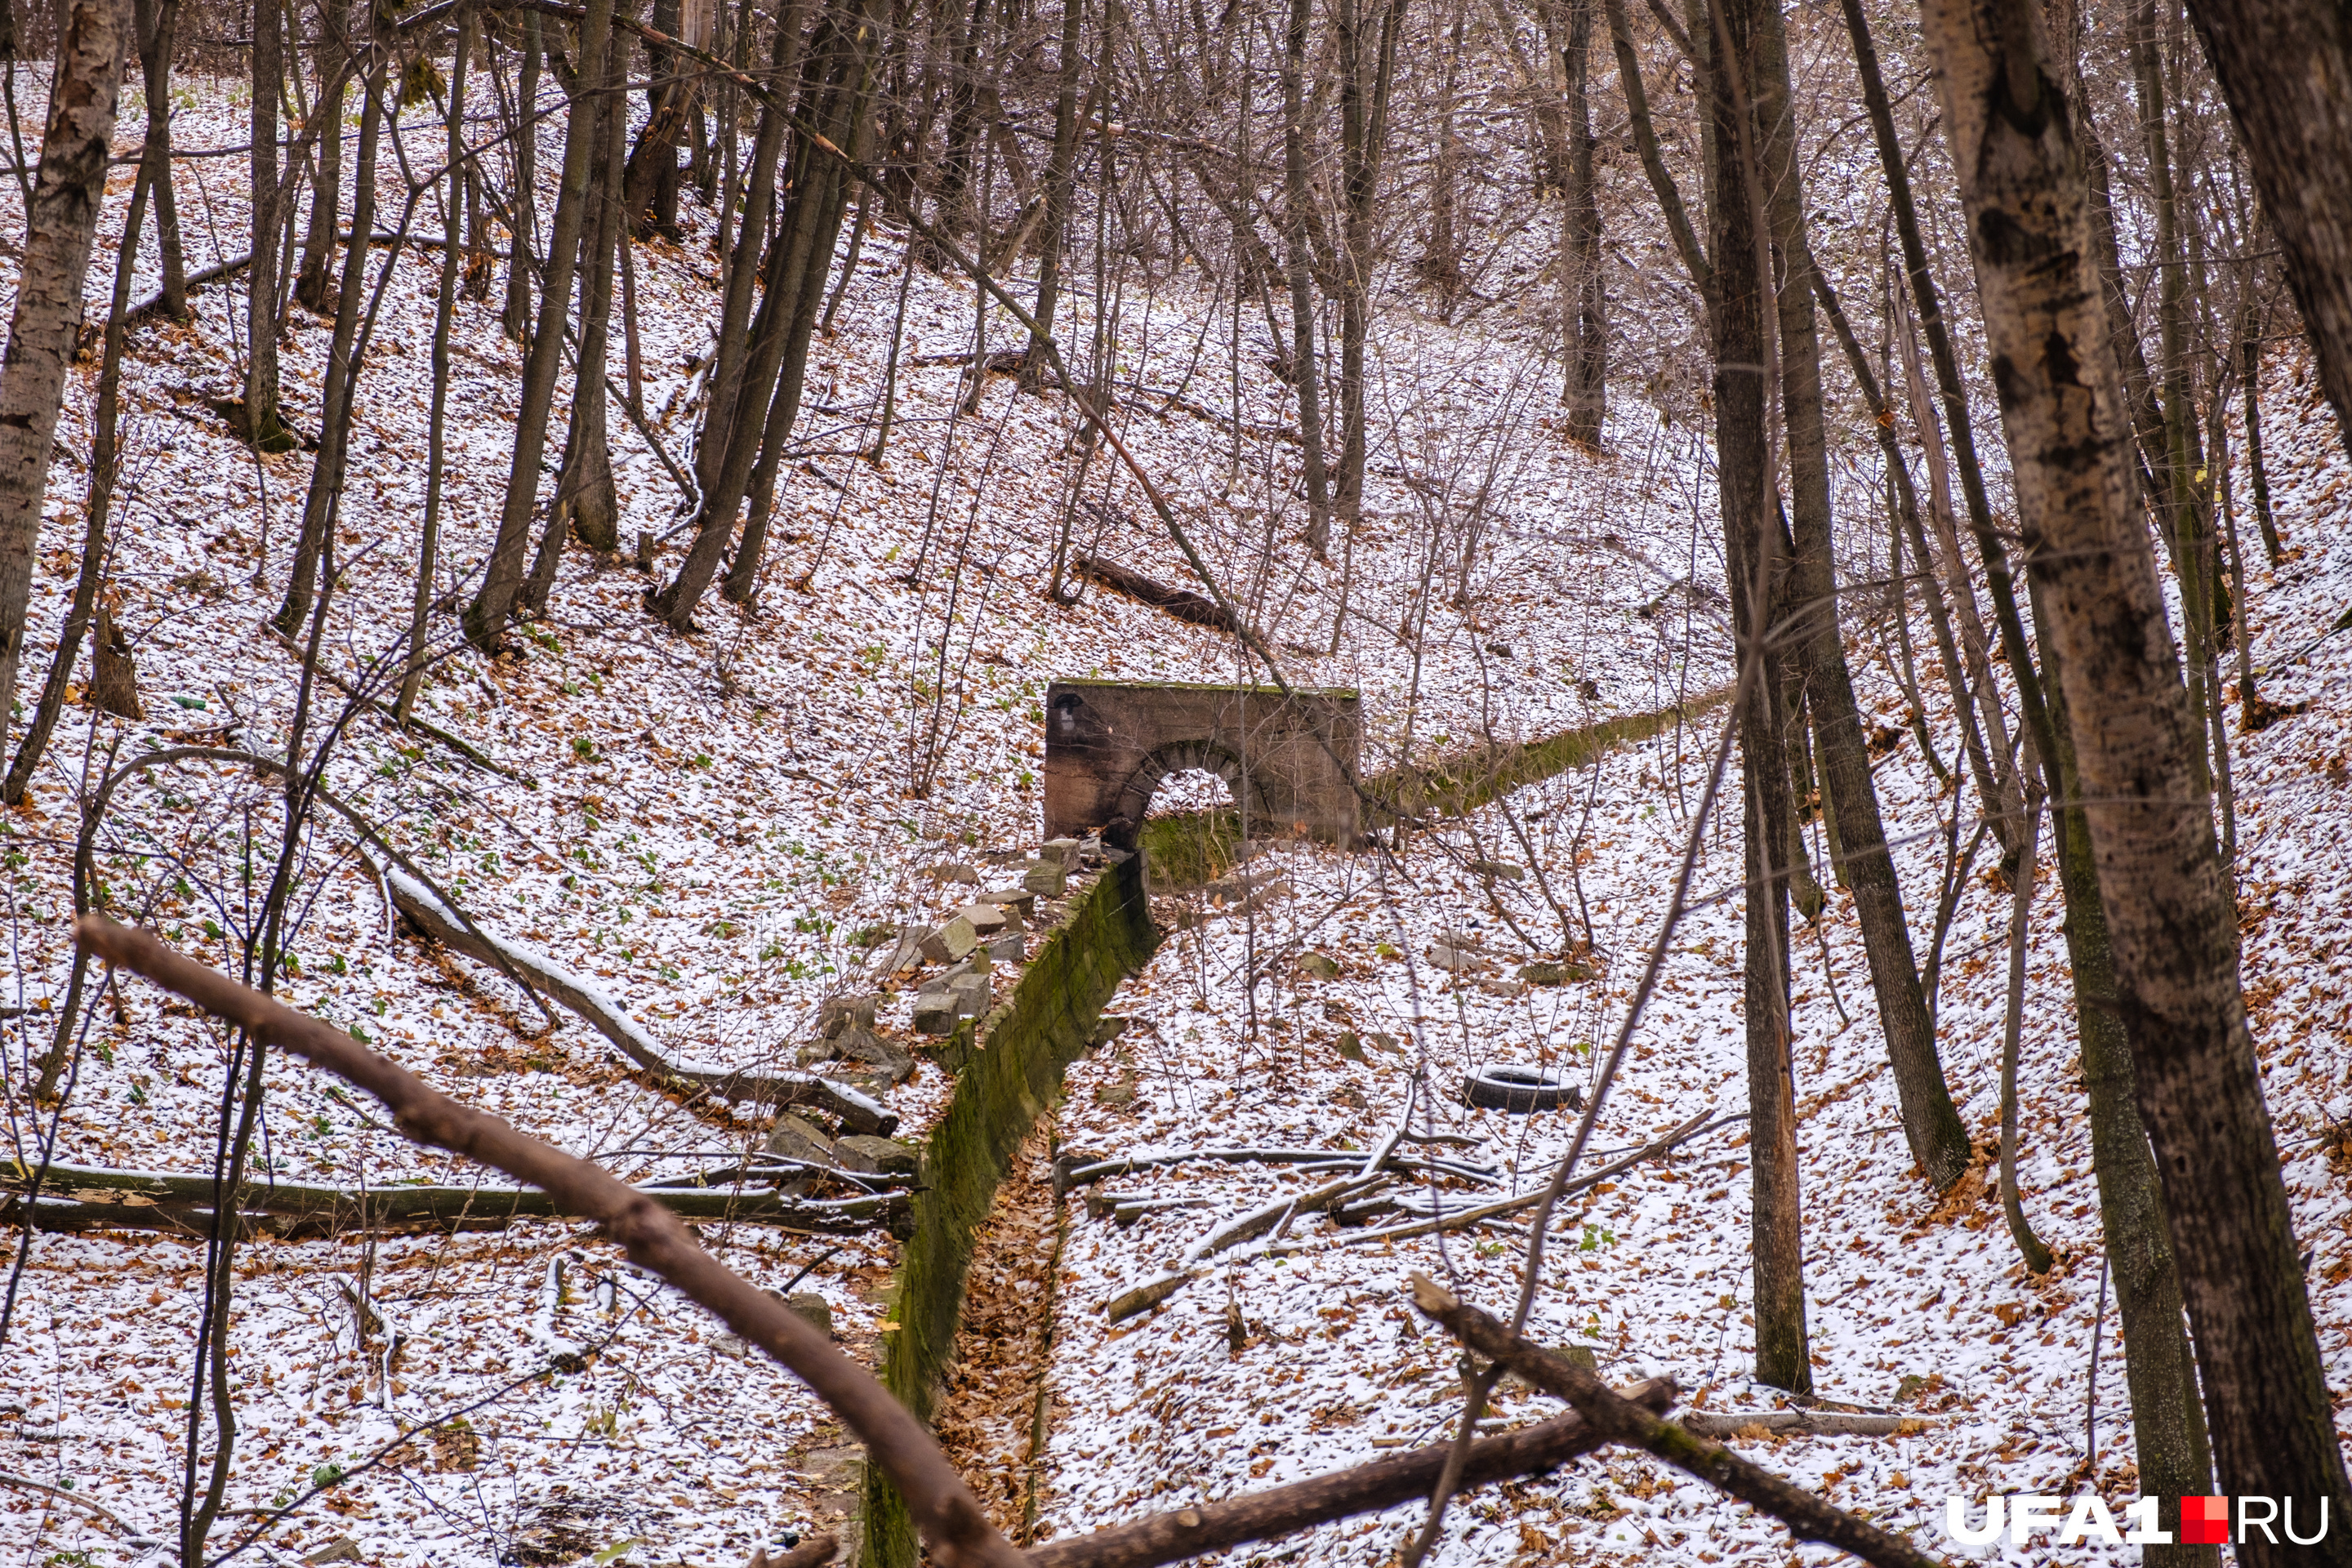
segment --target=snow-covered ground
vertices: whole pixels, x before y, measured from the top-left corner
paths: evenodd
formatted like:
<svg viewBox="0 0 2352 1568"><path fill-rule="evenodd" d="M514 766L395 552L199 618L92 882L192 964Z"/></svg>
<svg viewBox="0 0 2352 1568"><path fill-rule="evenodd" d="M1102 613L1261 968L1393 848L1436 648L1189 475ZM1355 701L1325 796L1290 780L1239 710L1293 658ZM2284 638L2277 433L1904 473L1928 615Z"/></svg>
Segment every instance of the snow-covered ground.
<svg viewBox="0 0 2352 1568"><path fill-rule="evenodd" d="M1064 1148L1100 1152L1270 1146L1369 1150L1392 1129L1469 1136L1475 1150L1432 1150L1501 1167L1501 1194L1540 1186L1575 1125L1569 1111L1517 1116L1461 1105L1463 1075L1496 1062L1556 1064L1588 1081L1612 1041L1662 918L1714 738L1712 727L1634 746L1441 830L1397 859L1277 849L1293 900L1176 934L1114 1005L1139 1024L1077 1069L1056 1133ZM1920 1430L1896 1437L1788 1437L1745 1444L1771 1467L1943 1554L1946 1497L2082 1491L2087 1474L2117 1503L2137 1494L2113 1307L2101 1337L2095 1465L2084 1448L2102 1254L2056 895L2046 875L2034 910L2025 1016L2021 1179L2032 1224L2062 1261L2045 1279L2026 1278L1985 1179L1941 1204L1909 1167L1850 900L1836 895L1820 935L1799 930L1795 1026L1809 1326L1817 1394L1832 1407L1917 1415ZM1153 1313L1113 1327L1100 1308L1123 1289L1162 1274L1221 1219L1332 1178L1204 1161L1108 1179L1106 1191L1205 1200L1120 1227L1074 1205L1062 1278L1045 1521L1060 1534L1358 1462L1450 1434L1464 1399L1454 1346L1412 1311L1404 1282L1416 1268L1506 1317L1517 1293L1526 1224L1360 1247L1329 1221L1299 1221L1286 1246L1238 1247ZM2352 1056L2342 974L2340 828L2352 687L2352 637L2291 658L2335 622L2346 593L2345 454L2307 374L2288 359L2273 396L2273 488L2294 560L2265 572L2250 514L2243 521L2263 697L2309 710L2237 742L2238 834L2247 985L2270 1098L2343 1434L2352 1440ZM1673 1376L1689 1409L1769 1410L1783 1401L1753 1382L1745 1141L1735 1125L1573 1201L1557 1224L1533 1331L1546 1342L1590 1345L1610 1379ZM1785 1562L1786 1532L1647 1457L1615 1453L1455 1505L1437 1561L1584 1562L1614 1552L1649 1563ZM1705 1111L1745 1109L1737 805L1703 833L1695 891L1584 1169ZM1938 1035L1947 1078L1980 1147L1996 1140L2010 895L1985 877L1989 855L1969 879L1948 942ZM1909 736L1876 773L1919 953L1928 951L1950 810ZM1603 977L1562 988L1496 986L1533 955L1504 918L1546 942L1580 933L1587 907ZM1366 1562L1410 1536L1417 1509L1323 1529L1293 1562ZM1867 710L1896 727L1903 709L1877 647L1858 635L1848 643ZM1477 877L1469 860L1518 861L1505 808L1526 823L1545 881ZM1483 976L1431 963L1446 933L1465 933L1495 960ZM1507 1381L1497 1402L1506 1419L1538 1415L1550 1403ZM1265 969L1250 1032L1242 978ZM1267 953L1333 959L1330 976ZM1483 1189L1453 1183L1451 1206L1482 1201ZM1227 1312L1238 1309L1248 1343L1231 1349Z"/></svg>
<svg viewBox="0 0 2352 1568"><path fill-rule="evenodd" d="M1012 854L1037 837L1039 703L1055 676L1228 679L1251 674L1228 642L1090 587L1057 607L1042 595L1074 487L1106 510L1077 510L1072 542L1174 584L1186 572L1129 481L1073 444L1060 401L992 379L975 415L955 370L901 362L897 434L879 465L852 452L879 404L902 249L887 231L867 242L836 332L818 345L756 616L706 603L700 635L672 637L638 605L648 580L625 564L567 557L548 616L488 661L439 614L423 710L527 784L358 714L327 769L332 787L483 921L596 977L678 1054L740 1065L782 1061L824 996L871 984L871 950L854 939L965 896L930 868ZM1283 415L1245 332L1237 379L1223 322L1176 284L1129 289L1119 323L1122 432L1297 679L1363 691L1370 763L1665 707L1728 674L1706 604L1675 585L1720 580L1705 462L1685 432L1621 398L1609 457L1592 460L1551 437L1550 394L1507 325L1448 332L1402 309L1383 328L1375 460L1337 653L1341 553L1314 563L1298 543L1291 447L1192 411L1241 380L1252 423ZM629 1541L638 1561L722 1563L807 1527L839 1484L842 1437L823 1410L575 1227L527 1222L501 1234L242 1248L234 1306L239 1438L226 1501L236 1510L302 1491L332 1465L355 1473L266 1536L272 1553L308 1554L349 1536L367 1562L571 1562ZM1403 1113L1481 1139L1507 1185L1526 1185L1559 1145L1561 1118L1465 1113L1449 1096L1465 1068L1496 1058L1586 1067L1607 1040L1658 913L1713 740L1712 718L1413 839L1402 854L1274 848L1293 897L1173 935L1116 1009L1140 1022L1076 1073L1056 1132L1065 1147L1266 1142L1369 1146ZM1808 1281L1821 1387L1832 1398L1919 1412L1937 1424L1895 1438L1774 1445L1775 1465L1897 1524L1929 1521L1946 1492L2061 1485L2080 1463L2085 1358L2098 1280L2057 942L2040 905L2029 1016L2025 1185L2044 1237L2069 1257L2037 1289L1990 1209L1935 1215L1906 1177L1856 938L1843 906L1800 947ZM1444 1427L1454 1353L1413 1319L1398 1287L1410 1268L1455 1279L1474 1300L1506 1300L1510 1240L1472 1232L1370 1256L1302 1225L1297 1252L1218 1269L1139 1321L1107 1329L1097 1305L1159 1270L1207 1223L1285 1183L1262 1167L1188 1167L1116 1186L1208 1199L1127 1231L1073 1211L1052 1375L1061 1392L1045 1456L1043 1520L1060 1533L1427 1438ZM233 287L134 335L112 579L149 717L110 721L71 704L26 808L5 816L11 1153L36 1158L52 1112L25 1100L61 1000L79 800L109 763L192 740L284 747L299 668L260 627L281 589L310 459L255 458L204 402L234 394L244 300ZM185 1444L201 1250L175 1239L44 1237L19 1280L0 1366L0 1469L73 1491L12 1493L0 1551L130 1560L130 1535L172 1537ZM329 820L307 839L282 993L468 1101L635 1178L733 1156L759 1136L751 1118L680 1103L488 971L394 935L376 884ZM2350 1383L2351 1259L2326 1133L2347 1118L2334 845L2352 658L2343 638L2268 679L2312 710L2249 740L2240 774L2249 980L2306 1240L2333 1379ZM1580 1205L1539 1303L1545 1333L1596 1345L1611 1376L1666 1371L1711 1408L1745 1408L1745 1181L1736 1128ZM364 374L329 666L348 676L393 655L414 592L435 266L402 262ZM247 931L248 850L266 881L279 797L246 768L184 764L126 784L100 840L110 903L220 962ZM141 984L98 997L56 1113L56 1156L91 1165L207 1170L227 1042ZM1707 1106L1738 1110L1737 823L1704 834L1697 889L1601 1142L1621 1148ZM1661 1545L1701 1560L1779 1561L1777 1533L1623 1458L1456 1512L1444 1561ZM2264 658L2324 630L2351 561L2340 451L2305 388L2274 433L2283 521L2304 554L2275 581L2257 573L2253 617ZM470 589L507 473L519 363L496 302L458 308L441 592ZM289 1180L467 1180L455 1162L420 1152L305 1069L268 1073L263 1168ZM716 306L707 215L690 204L685 245L640 248L635 268L647 409L674 457L689 449L689 359L707 351ZM887 1239L829 1240L707 1226L706 1239L760 1283L826 1298L837 1331L869 1356L881 1328ZM1974 1129L1988 1124L2006 900L1971 883L1948 944L1944 1057ZM1945 810L1906 740L1880 773L1916 925L1931 921ZM44 668L75 568L84 477L77 457L53 471L26 700ZM194 159L182 186L191 267L242 247L241 165ZM969 349L968 286L919 273L903 359ZM616 411L624 537L672 525L673 487ZM283 353L298 426L313 427L327 324L297 310ZM184 148L241 139L237 91L203 83L175 123ZM1555 957L1590 927L1599 981L1518 990L1509 977L1537 951ZM1249 1036L1240 975L1294 936L1339 972L1280 961ZM2103 1479L2128 1452L2110 1323L2098 1430ZM1430 966L1441 933L1467 932L1495 964L1492 989ZM95 365L69 386L60 449L86 455ZM380 1331L362 1345L344 1279L406 1337L387 1374ZM892 1106L919 1136L948 1086L931 1067ZM1319 1558L1382 1550L1401 1522L1318 1535ZM1465 865L1485 858L1532 866L1499 906ZM469 1406L464 1438L404 1438L415 1424ZM1874 644L1854 660L1872 701L1895 713ZM565 1350L593 1349L586 1371L548 1371Z"/></svg>

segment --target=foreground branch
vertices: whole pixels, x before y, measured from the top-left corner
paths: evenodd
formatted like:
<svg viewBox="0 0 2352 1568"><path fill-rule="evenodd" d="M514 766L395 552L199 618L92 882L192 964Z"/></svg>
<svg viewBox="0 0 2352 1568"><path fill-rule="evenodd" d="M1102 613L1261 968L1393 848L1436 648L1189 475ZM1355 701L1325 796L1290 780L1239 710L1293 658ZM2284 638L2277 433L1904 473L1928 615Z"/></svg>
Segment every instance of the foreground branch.
<svg viewBox="0 0 2352 1568"><path fill-rule="evenodd" d="M1604 1384L1594 1373L1511 1333L1505 1324L1478 1309L1461 1303L1428 1277L1416 1272L1412 1277L1415 1306L1470 1349L1500 1363L1527 1382L1572 1404L1603 1440L1638 1447L1783 1522L1797 1539L1831 1544L1883 1568L1941 1568L1940 1563L1901 1540L1767 1471L1732 1451L1631 1402Z"/></svg>
<svg viewBox="0 0 2352 1568"><path fill-rule="evenodd" d="M1435 1485L1453 1445L1448 1441L1220 1503L1187 1508L1034 1548L1028 1554L1033 1568L1147 1568L1425 1499ZM1580 1415L1573 1413L1472 1443L1459 1485L1464 1489L1540 1474L1598 1448L1607 1440ZM1631 1407L1647 1413L1664 1411L1675 1392L1671 1380L1653 1380L1624 1390L1621 1396Z"/></svg>
<svg viewBox="0 0 2352 1568"><path fill-rule="evenodd" d="M173 951L150 934L89 914L75 922L77 941L93 953L152 979L208 1011L376 1096L392 1110L399 1130L415 1141L473 1158L551 1194L567 1212L599 1224L637 1265L657 1274L798 1375L868 1447L874 1461L902 1495L935 1560L948 1568L1023 1568L1025 1559L992 1528L928 1431L865 1370L837 1352L815 1328L700 1249L678 1220L648 1194L632 1189L594 1165L517 1131L501 1120L465 1108L331 1026L299 1014Z"/></svg>

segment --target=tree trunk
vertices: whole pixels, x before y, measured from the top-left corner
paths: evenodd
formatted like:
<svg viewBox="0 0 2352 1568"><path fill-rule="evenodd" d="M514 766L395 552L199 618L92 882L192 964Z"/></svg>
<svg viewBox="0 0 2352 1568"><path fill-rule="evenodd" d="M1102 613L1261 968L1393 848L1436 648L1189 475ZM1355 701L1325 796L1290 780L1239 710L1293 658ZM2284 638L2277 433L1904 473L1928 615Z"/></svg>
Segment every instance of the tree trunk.
<svg viewBox="0 0 2352 1568"><path fill-rule="evenodd" d="M1567 36L1559 42L1566 82L1567 182L1564 190L1567 339L1567 373L1561 399L1568 408L1567 432L1571 439L1592 448L1600 447L1606 407L1607 331L1601 219L1595 166L1596 142L1591 128L1590 63L1594 0L1568 0Z"/></svg>
<svg viewBox="0 0 2352 1568"><path fill-rule="evenodd" d="M1330 499L1325 461L1315 304L1312 292L1312 260L1308 239L1312 200L1306 141L1304 83L1312 0L1290 0L1282 67L1285 177L1284 238L1293 329L1290 378L1298 394L1304 472L1310 517L1306 542L1318 561L1328 559L1330 525Z"/></svg>
<svg viewBox="0 0 2352 1568"><path fill-rule="evenodd" d="M717 481L705 491L695 540L676 578L646 601L651 613L682 634L693 628L692 616L719 565L774 415L769 405L782 384L797 406L797 380L838 230L844 175L837 160L809 140L796 140L787 184L790 193L781 229L761 269L766 280ZM879 0L846 0L819 23L820 41L813 37L803 76L799 117L816 126L837 146L855 145L870 100L872 38Z"/></svg>
<svg viewBox="0 0 2352 1568"><path fill-rule="evenodd" d="M186 272L171 170L170 83L179 0L138 0L134 7L147 113L142 167L156 217L161 265L161 309L174 321L188 319Z"/></svg>
<svg viewBox="0 0 2352 1568"><path fill-rule="evenodd" d="M58 52L5 360L0 374L0 739L5 739L15 703L46 484L65 377L75 353L83 312L82 289L101 200L131 15L121 0L72 0L60 19Z"/></svg>
<svg viewBox="0 0 2352 1568"><path fill-rule="evenodd" d="M1342 176L1341 250L1338 268L1340 310L1340 454L1335 501L1351 546L1362 502L1367 445L1367 357L1372 269L1376 264L1374 222L1397 38L1405 0L1339 0ZM1367 3L1378 7L1377 20L1365 16Z"/></svg>
<svg viewBox="0 0 2352 1568"><path fill-rule="evenodd" d="M2244 421L2249 468L2249 483L2268 563L2273 569L2282 563L2284 547L2273 516L2262 439L2259 389L2261 360L2259 337L2250 335L2241 347L2244 389Z"/></svg>
<svg viewBox="0 0 2352 1568"><path fill-rule="evenodd" d="M85 534L77 584L32 721L0 787L0 804L20 805L64 705L68 684L95 610L100 627L94 645L92 691L97 689L96 671L101 656L96 651L113 632L99 596L110 550L109 529L119 454L120 389L137 252L151 193L145 166L136 179L117 258L112 300L107 321L98 388ZM131 702L137 705L133 680Z"/></svg>
<svg viewBox="0 0 2352 1568"><path fill-rule="evenodd" d="M245 438L260 451L289 451L297 441L279 416L278 353L279 193L278 172L278 102L283 69L282 8L269 0L254 0L249 131L250 263L248 269L247 368L240 416Z"/></svg>
<svg viewBox="0 0 2352 1568"><path fill-rule="evenodd" d="M550 239L545 290L527 355L509 475L498 530L481 586L464 616L467 638L486 652L499 648L521 588L553 392L588 198L587 185L602 121L599 115L583 111L576 96L567 130L562 182ZM589 93L604 76L614 0L588 0L579 36L578 85Z"/></svg>
<svg viewBox="0 0 2352 1568"><path fill-rule="evenodd" d="M520 343L529 342L532 319L531 279L536 223L536 123L533 118L541 68L541 21L536 12L528 14L523 20L524 43L518 78L516 131L512 142L515 176L513 207L516 227L510 240L507 284L500 326L508 337Z"/></svg>
<svg viewBox="0 0 2352 1568"><path fill-rule="evenodd" d="M581 265L581 313L570 421L555 499L521 601L526 613L540 614L548 603L567 537L575 537L589 550L605 553L618 549L620 504L611 462L606 385L617 253L635 212L625 196L626 47L616 38L609 51L605 92L598 97L604 146L592 178L593 242Z"/></svg>
<svg viewBox="0 0 2352 1568"><path fill-rule="evenodd" d="M776 175L785 140L786 116L764 102L758 121L741 216L732 241L707 406L695 457L696 480L705 498L718 486L741 397L742 379L761 268L776 189ZM778 16L769 79L779 95L787 90L798 67L805 5L794 0Z"/></svg>
<svg viewBox="0 0 2352 1568"><path fill-rule="evenodd" d="M2197 422L2190 389L2187 317L2189 283L2176 194L2155 0L2137 0L2130 17L2130 46L2153 213L2160 363L2162 446L2147 454L2158 493L2149 498L2158 510L2181 595L2186 650L2184 671L2190 710L2199 718L2192 752L2192 774L2204 799L2212 795L2211 762L2206 747L2203 717L2208 710L2208 655L2213 623L2206 547L2210 531L2202 526L2194 475L2200 466L2189 447Z"/></svg>
<svg viewBox="0 0 2352 1568"><path fill-rule="evenodd" d="M1034 393L1041 389L1045 368L1043 344L1051 336L1058 299L1063 255L1066 248L1080 132L1079 89L1084 59L1082 36L1085 0L1064 0L1053 149L1045 174L1044 226L1040 239L1039 277L1033 314L1037 326L1016 383L1024 391Z"/></svg>
<svg viewBox="0 0 2352 1568"><path fill-rule="evenodd" d="M285 637L297 637L309 618L317 581L328 554L329 535L337 524L345 479L358 371L357 346L361 310L366 292L364 269L374 218L374 175L383 117L383 68L377 66L362 81L362 130L354 174L353 232L345 251L329 360L322 389L321 428L299 534L283 602L273 624Z"/></svg>
<svg viewBox="0 0 2352 1568"><path fill-rule="evenodd" d="M334 311L330 288L340 204L341 133L345 110L341 66L347 57L351 0L323 0L320 7L320 31L313 64L321 96L314 112L324 127L318 142L311 197L301 264L295 284L296 300L310 310L323 314Z"/></svg>
<svg viewBox="0 0 2352 1568"><path fill-rule="evenodd" d="M1803 1285L1790 1007L1787 848L1792 817L1778 717L1783 679L1770 635L1780 531L1772 521L1764 370L1771 353L1766 327L1763 213L1741 74L1755 53L1758 8L1772 0L1724 0L1717 14L1722 47L1706 100L1717 167L1710 239L1716 295L1713 382L1720 505L1736 633L1742 658L1762 661L1757 679L1748 681L1738 721L1743 776L1746 896L1744 1016L1748 1058L1757 1379L1775 1386L1805 1393L1811 1389Z"/></svg>
<svg viewBox="0 0 2352 1568"><path fill-rule="evenodd" d="M2224 1493L2287 1498L2342 1520L2352 1503L2240 986L2235 903L2190 773L2193 725L2152 554L2133 505L2124 390L2108 341L2084 184L2063 91L2042 66L2031 0L1932 0L1923 8L1948 138L1958 168L2027 552L2069 712L2087 718L2071 728L2116 971L2116 1005L2131 1044L2139 1106L2157 1157ZM2352 1563L2352 1535L2337 1529L2315 1547L2240 1542L2239 1560L2251 1565Z"/></svg>
<svg viewBox="0 0 2352 1568"><path fill-rule="evenodd" d="M469 15L458 26L449 81L445 152L450 180L444 214L444 239L431 353L432 394L428 421L425 492L419 542L415 582L403 674L394 714L395 721L406 725L422 683L427 654L429 616L437 557L446 464L446 416L451 368L450 341L458 277L459 200L466 174L464 117L469 52L483 24Z"/></svg>
<svg viewBox="0 0 2352 1568"><path fill-rule="evenodd" d="M2065 934L2105 1247L2116 1289L2133 1415L2135 1453L2141 1493L2160 1499L2163 1529L2179 1537L2179 1499L2210 1494L2211 1457L2158 1176L2137 1102L2131 1047L2116 1005L2114 965L2058 662L2048 659L2050 698L2060 753L2053 766L2045 765L2045 786L2058 804L2052 815L2053 857L2065 906ZM2179 1543L2145 1548L2141 1568L2214 1568L2220 1555L2214 1548ZM2036 595L2037 624L2047 624Z"/></svg>
<svg viewBox="0 0 2352 1568"><path fill-rule="evenodd" d="M2264 211L2277 233L2284 271L2316 352L2322 382L2348 450L2352 448L2352 9L2309 0L2189 0L2188 8L2236 121Z"/></svg>
<svg viewBox="0 0 2352 1568"><path fill-rule="evenodd" d="M1824 815L1832 815L1894 1072L1906 1142L1921 1173L1937 1192L1948 1190L1969 1168L1971 1145L1945 1081L1885 831L1843 643L1838 601L1819 331L1785 36L1777 8L1759 9L1754 55L1762 184L1784 275L1777 290L1780 382L1790 465L1793 626L1784 631L1801 670L1823 777Z"/></svg>

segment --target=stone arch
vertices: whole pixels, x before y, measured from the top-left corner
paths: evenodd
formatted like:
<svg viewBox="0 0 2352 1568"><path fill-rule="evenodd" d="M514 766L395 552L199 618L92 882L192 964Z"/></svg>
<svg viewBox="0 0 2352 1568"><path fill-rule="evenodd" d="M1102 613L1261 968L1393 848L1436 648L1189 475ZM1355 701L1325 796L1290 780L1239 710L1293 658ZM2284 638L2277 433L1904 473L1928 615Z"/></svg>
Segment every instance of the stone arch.
<svg viewBox="0 0 2352 1568"><path fill-rule="evenodd" d="M1242 811L1245 824L1265 821L1265 804L1244 758L1231 749L1209 739L1169 742L1150 752L1121 790L1114 816L1130 825L1129 831L1139 830L1160 784L1170 775L1192 771L1207 772L1222 779L1232 792L1235 805Z"/></svg>
<svg viewBox="0 0 2352 1568"><path fill-rule="evenodd" d="M1048 839L1107 830L1114 842L1138 828L1162 778L1197 768L1227 780L1255 834L1302 834L1345 845L1355 843L1358 819L1354 780L1361 736L1358 697L1352 690L1088 680L1051 682L1045 705L1044 827Z"/></svg>

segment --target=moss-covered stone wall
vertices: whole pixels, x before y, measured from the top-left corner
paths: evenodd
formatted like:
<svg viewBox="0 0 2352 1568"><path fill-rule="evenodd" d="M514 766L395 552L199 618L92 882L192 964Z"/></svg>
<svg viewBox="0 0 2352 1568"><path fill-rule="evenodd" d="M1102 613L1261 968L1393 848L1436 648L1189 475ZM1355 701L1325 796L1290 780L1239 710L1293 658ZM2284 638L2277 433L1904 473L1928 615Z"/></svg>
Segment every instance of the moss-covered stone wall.
<svg viewBox="0 0 2352 1568"><path fill-rule="evenodd" d="M901 1250L881 1369L884 1384L920 1419L932 1418L954 1345L975 1233L989 1215L998 1186L1039 1114L1060 1099L1065 1070L1090 1047L1104 1006L1127 975L1144 965L1158 943L1148 909L1141 858L1108 868L1075 890L1063 919L1043 935L1009 998L978 1022L961 1063L950 1105L926 1145L909 1235ZM865 1485L863 1563L869 1568L915 1568L920 1548L903 1503L887 1481L869 1467Z"/></svg>

